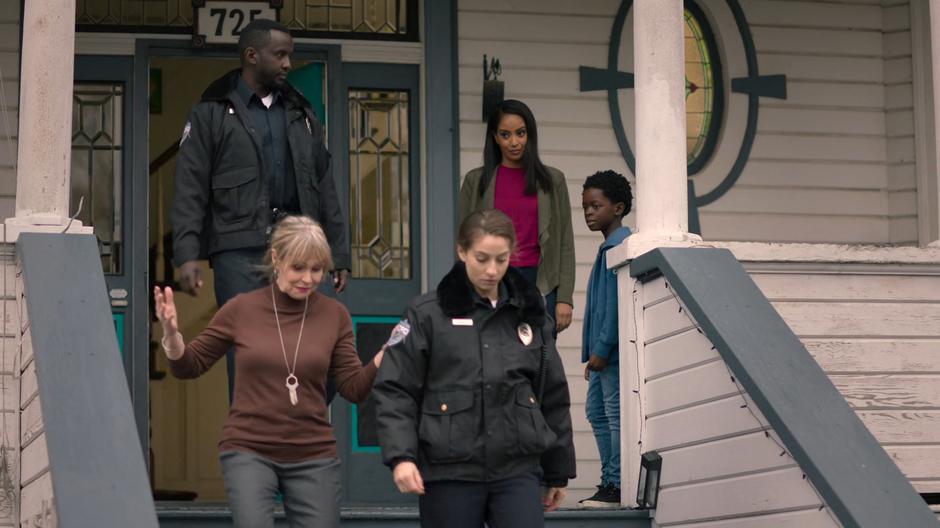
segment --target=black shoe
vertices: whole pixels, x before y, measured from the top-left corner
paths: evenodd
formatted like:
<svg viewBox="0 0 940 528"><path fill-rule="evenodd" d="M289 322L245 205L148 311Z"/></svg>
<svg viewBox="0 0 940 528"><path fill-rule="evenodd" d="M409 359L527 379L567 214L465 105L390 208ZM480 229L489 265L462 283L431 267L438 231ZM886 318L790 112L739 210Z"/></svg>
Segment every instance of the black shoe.
<svg viewBox="0 0 940 528"><path fill-rule="evenodd" d="M579 505L583 508L610 509L621 507L621 492L620 488L612 484L603 484L596 487L599 489L593 496L579 501Z"/></svg>

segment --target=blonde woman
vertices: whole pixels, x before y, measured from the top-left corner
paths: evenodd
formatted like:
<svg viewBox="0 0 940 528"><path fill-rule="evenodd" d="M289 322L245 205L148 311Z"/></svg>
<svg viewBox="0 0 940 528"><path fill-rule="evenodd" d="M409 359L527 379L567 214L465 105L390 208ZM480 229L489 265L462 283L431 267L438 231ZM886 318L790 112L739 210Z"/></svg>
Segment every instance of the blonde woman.
<svg viewBox="0 0 940 528"><path fill-rule="evenodd" d="M180 332L173 290L154 288L156 311L164 333L162 344L174 376L191 379L202 375L233 346L235 358L235 393L219 446L223 477L236 528L273 527L275 495L280 490L290 526L339 526L341 474L333 430L327 416L325 388L328 373L334 378L338 392L349 401L362 402L369 394L383 351L363 366L355 349L351 316L342 304L315 291L332 264L329 243L320 225L305 216L290 216L281 221L274 232L265 258L271 284L237 296L221 307L205 330L186 344Z"/></svg>

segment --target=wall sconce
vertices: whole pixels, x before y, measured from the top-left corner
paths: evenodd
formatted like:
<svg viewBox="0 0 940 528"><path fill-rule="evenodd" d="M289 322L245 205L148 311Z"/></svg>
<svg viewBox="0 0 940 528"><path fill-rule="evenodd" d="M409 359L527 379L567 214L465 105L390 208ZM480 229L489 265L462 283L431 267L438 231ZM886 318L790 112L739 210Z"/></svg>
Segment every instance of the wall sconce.
<svg viewBox="0 0 940 528"><path fill-rule="evenodd" d="M655 451L650 451L641 455L641 464L637 496L637 504L638 509L655 509L657 504L662 466L662 457Z"/></svg>
<svg viewBox="0 0 940 528"><path fill-rule="evenodd" d="M495 57L488 62L485 54L483 60L484 79L483 86L482 118L484 122L488 121L490 114L497 105L504 100L504 82L498 80L498 76L501 75L501 67L499 59Z"/></svg>

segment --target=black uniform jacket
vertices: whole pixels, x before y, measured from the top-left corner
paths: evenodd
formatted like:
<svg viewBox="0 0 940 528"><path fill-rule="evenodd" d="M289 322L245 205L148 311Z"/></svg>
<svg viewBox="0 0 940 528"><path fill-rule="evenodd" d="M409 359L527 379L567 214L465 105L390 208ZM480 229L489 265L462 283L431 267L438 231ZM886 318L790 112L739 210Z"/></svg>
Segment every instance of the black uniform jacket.
<svg viewBox="0 0 940 528"><path fill-rule="evenodd" d="M241 70L234 70L212 83L191 111L183 135L177 161L171 219L174 236L174 259L176 266L226 250L265 247L272 220L271 201L262 166L262 137L253 129L244 101L235 90ZM335 269L350 269L350 260L346 231L333 178L328 170L330 156L325 146L323 128L310 105L296 89L287 83L282 91L287 121L287 138L294 170L301 213L320 222L331 246Z"/></svg>
<svg viewBox="0 0 940 528"><path fill-rule="evenodd" d="M434 291L416 298L406 311L411 330L404 340L390 348L385 355L372 392L377 403L378 433L384 463L393 467L399 460L416 460L424 481L447 480L489 481L540 470L545 485L563 487L576 474L568 387L563 367L551 335L552 319L546 315L541 295L512 267L501 283L502 299L495 309L472 289L463 263L458 262ZM537 389L543 346L546 352L543 398L538 402ZM531 343L523 343L526 326L530 329Z"/></svg>

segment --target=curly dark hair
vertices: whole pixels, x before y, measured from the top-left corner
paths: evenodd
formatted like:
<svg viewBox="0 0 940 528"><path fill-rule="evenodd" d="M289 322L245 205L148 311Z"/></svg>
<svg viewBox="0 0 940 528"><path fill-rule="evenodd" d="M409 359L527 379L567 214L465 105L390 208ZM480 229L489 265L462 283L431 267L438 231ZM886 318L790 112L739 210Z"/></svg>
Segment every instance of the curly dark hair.
<svg viewBox="0 0 940 528"><path fill-rule="evenodd" d="M633 198L631 186L628 180L621 174L612 170L606 170L604 171L599 171L587 178L583 186L583 191L591 188L601 190L605 197L610 200L613 204L624 203L624 209L623 216L625 216L631 211Z"/></svg>

